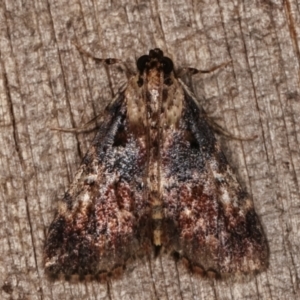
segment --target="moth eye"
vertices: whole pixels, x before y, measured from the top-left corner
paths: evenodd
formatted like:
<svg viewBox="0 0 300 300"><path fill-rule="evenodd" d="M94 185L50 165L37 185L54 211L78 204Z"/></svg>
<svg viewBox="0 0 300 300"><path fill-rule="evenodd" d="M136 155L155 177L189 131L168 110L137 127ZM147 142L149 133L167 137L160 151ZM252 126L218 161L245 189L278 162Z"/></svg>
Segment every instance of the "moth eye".
<svg viewBox="0 0 300 300"><path fill-rule="evenodd" d="M144 81L142 77L140 75L139 78L137 82L138 86L141 87L143 85Z"/></svg>
<svg viewBox="0 0 300 300"><path fill-rule="evenodd" d="M137 69L142 73L146 67L146 65L150 60L150 59L149 55L144 55L142 56L138 59L136 65L137 63Z"/></svg>
<svg viewBox="0 0 300 300"><path fill-rule="evenodd" d="M162 61L162 65L164 73L171 73L171 72L173 69L173 63L171 59L167 57L163 57Z"/></svg>
<svg viewBox="0 0 300 300"><path fill-rule="evenodd" d="M168 86L172 85L173 82L171 78L169 77L164 80L164 84L168 85Z"/></svg>

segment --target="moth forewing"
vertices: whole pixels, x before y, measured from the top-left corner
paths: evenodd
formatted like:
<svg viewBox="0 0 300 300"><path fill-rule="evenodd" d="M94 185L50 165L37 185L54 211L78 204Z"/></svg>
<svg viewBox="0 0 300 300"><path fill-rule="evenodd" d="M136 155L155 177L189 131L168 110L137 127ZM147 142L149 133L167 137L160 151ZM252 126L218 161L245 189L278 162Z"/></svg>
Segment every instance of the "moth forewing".
<svg viewBox="0 0 300 300"><path fill-rule="evenodd" d="M268 247L262 228L254 209L252 199L242 190L224 156L203 111L188 88L174 76L172 61L163 55L162 51L156 48L137 60L138 74L131 77L119 94L106 110L106 116L72 183L59 204L59 209L49 228L44 250L45 269L49 275L55 278L62 274L68 278L73 275L78 275L81 279L90 274L93 278L102 278L103 273L112 273L123 268L126 262L138 254L150 255L148 249L165 248L177 253L188 263L190 269L208 277L212 274L223 276L241 273L247 274L264 270L268 263Z"/></svg>

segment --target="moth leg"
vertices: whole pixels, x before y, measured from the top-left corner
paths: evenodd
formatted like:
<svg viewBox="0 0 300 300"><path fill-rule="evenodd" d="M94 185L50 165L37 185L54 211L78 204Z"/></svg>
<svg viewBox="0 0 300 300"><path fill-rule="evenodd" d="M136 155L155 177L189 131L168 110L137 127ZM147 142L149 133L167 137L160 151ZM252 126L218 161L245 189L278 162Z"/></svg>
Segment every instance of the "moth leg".
<svg viewBox="0 0 300 300"><path fill-rule="evenodd" d="M219 65L213 67L207 70L200 70L195 68L187 67L179 69L177 73L177 76L181 78L182 77L188 74L189 75L194 75L199 73L204 74L211 73L218 69L225 67L231 63L232 62L230 59L230 61L223 63Z"/></svg>
<svg viewBox="0 0 300 300"><path fill-rule="evenodd" d="M103 64L107 66L114 65L119 65L121 68L123 72L125 72L127 78L129 78L134 74L126 64L125 62L120 59L114 58L100 58L96 57L74 41L72 41L72 43L77 49L80 53L92 59L97 63L99 63Z"/></svg>
<svg viewBox="0 0 300 300"><path fill-rule="evenodd" d="M94 122L94 119L98 117L98 116L94 118L92 120L87 123L82 127L78 128L70 128L54 127L50 127L51 130L59 131L67 133L88 133L96 130L97 128L98 127L88 129L87 126L89 126L92 121Z"/></svg>
<svg viewBox="0 0 300 300"><path fill-rule="evenodd" d="M248 137L245 137L237 136L229 132L217 123L216 122L213 117L206 113L206 111L201 107L202 112L204 115L209 125L213 128L215 132L226 137L237 140L244 141L249 141L253 140L257 138L257 135L253 135ZM229 61L216 66L215 66L210 69L206 70L200 70L193 68L183 68L178 71L178 77L189 77L196 74L200 73L205 74L213 72L218 69L221 68L225 67L231 63L231 61Z"/></svg>
<svg viewBox="0 0 300 300"><path fill-rule="evenodd" d="M74 41L72 41L72 43L77 49L80 53L88 57L93 59L96 63L101 63L107 66L113 65L115 64L120 65L121 69L125 72L127 79L132 76L132 73L128 67L122 60L114 58L108 58L104 59L96 57ZM97 125L92 128L87 128L92 124L97 122L97 121L101 124L104 120L104 116L103 114L99 114L93 118L81 127L77 128L68 128L54 127L50 127L51 130L54 130L69 133L88 133L98 129L100 127ZM111 82L110 81L110 86L112 86Z"/></svg>
<svg viewBox="0 0 300 300"><path fill-rule="evenodd" d="M243 141L250 141L255 140L258 136L259 135L254 135L247 137L243 137L235 135L229 132L221 126L214 121L213 118L212 118L207 115L207 120L208 124L212 127L215 132L231 139Z"/></svg>
<svg viewBox="0 0 300 300"><path fill-rule="evenodd" d="M51 130L59 131L69 133L89 133L98 129L100 127L96 124L97 125L92 128L87 128L92 124L97 122L97 120L100 124L104 121L104 117L103 114L99 114L83 125L84 126L74 128L70 128L54 127L50 127Z"/></svg>

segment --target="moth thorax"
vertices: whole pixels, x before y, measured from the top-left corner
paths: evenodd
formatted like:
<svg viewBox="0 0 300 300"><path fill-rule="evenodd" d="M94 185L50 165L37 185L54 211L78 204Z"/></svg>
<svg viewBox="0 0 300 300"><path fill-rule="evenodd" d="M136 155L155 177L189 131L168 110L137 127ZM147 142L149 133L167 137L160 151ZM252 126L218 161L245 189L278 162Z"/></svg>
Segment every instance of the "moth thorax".
<svg viewBox="0 0 300 300"><path fill-rule="evenodd" d="M147 73L147 89L149 90L153 89L160 90L162 86L163 82L163 74L160 70L156 68L151 68L153 69L149 69Z"/></svg>

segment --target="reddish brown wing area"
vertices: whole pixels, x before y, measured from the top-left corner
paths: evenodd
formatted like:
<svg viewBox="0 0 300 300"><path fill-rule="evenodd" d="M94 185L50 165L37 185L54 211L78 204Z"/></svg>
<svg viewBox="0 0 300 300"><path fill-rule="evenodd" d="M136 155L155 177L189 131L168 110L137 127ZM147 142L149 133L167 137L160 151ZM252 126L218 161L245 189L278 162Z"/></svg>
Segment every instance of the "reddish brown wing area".
<svg viewBox="0 0 300 300"><path fill-rule="evenodd" d="M110 271L119 266L123 266L127 259L138 252L143 244L148 242L147 224L151 219L149 215L149 206L145 198L144 185L146 156L145 143L145 134L140 136L134 136L129 129L125 102L122 95L109 109L107 121L101 126L92 146L83 161L68 191L60 202L57 214L49 229L44 251L45 268L47 273L54 278L61 274L67 277L76 274L82 277L89 274L95 276L103 271Z"/></svg>
<svg viewBox="0 0 300 300"><path fill-rule="evenodd" d="M249 273L263 270L267 267L268 249L265 237L261 226L253 207L252 200L243 192L216 141L212 131L198 108L191 97L185 94L183 114L177 127L170 128L165 132L164 137L162 156L162 195L164 203L164 209L166 220L166 239L175 251L179 252L189 260L191 267L199 266L206 271L214 271L222 275L234 273Z"/></svg>

